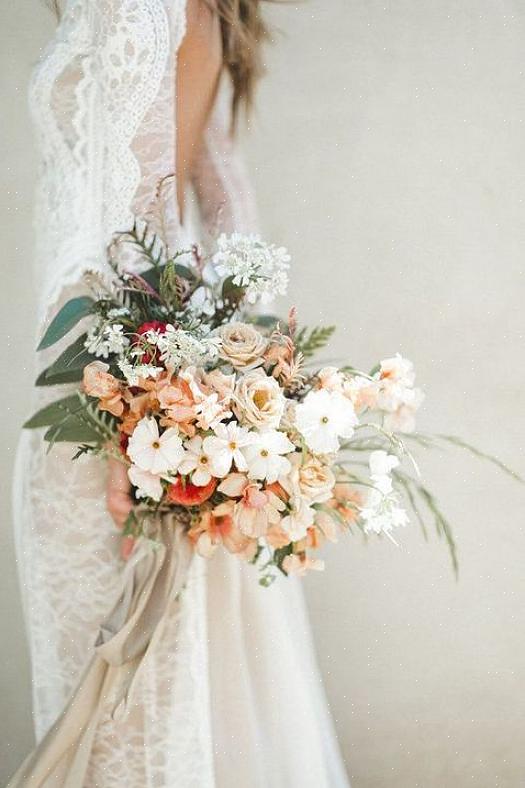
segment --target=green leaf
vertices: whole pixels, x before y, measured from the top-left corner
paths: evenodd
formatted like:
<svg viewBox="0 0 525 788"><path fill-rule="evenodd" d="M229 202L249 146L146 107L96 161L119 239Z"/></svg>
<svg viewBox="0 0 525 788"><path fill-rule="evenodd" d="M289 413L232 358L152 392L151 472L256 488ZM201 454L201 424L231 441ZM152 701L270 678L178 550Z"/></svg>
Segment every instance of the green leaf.
<svg viewBox="0 0 525 788"><path fill-rule="evenodd" d="M52 403L44 407L31 417L23 426L27 429L34 429L46 426L54 425L62 421L71 414L84 407L79 394L76 393Z"/></svg>
<svg viewBox="0 0 525 788"><path fill-rule="evenodd" d="M82 296L71 299L61 308L48 327L37 349L40 350L50 347L66 335L80 320L88 315L92 312L95 302L90 296Z"/></svg>
<svg viewBox="0 0 525 788"><path fill-rule="evenodd" d="M259 326L263 328L273 328L279 323L282 325L287 323L277 316L268 314L262 315L254 315L252 320L253 324Z"/></svg>
<svg viewBox="0 0 525 788"><path fill-rule="evenodd" d="M175 270L178 276L180 276L189 281L192 282L197 278L195 272L188 267L182 264L176 263L175 266Z"/></svg>
<svg viewBox="0 0 525 788"><path fill-rule="evenodd" d="M69 382L82 379L80 377L72 378L73 373L81 373L85 366L93 361L93 355L89 353L84 346L87 335L82 333L73 344L69 346L41 376L46 382L41 381L38 385L53 385L53 379L59 378L67 373L71 377L67 380L56 379L56 383L65 382Z"/></svg>
<svg viewBox="0 0 525 788"><path fill-rule="evenodd" d="M244 296L245 292L245 288L238 286L233 283L233 277L227 277L223 283L222 290L222 296L225 301L232 303L238 303Z"/></svg>
<svg viewBox="0 0 525 788"><path fill-rule="evenodd" d="M35 381L35 385L38 387L55 385L59 385L78 382L82 381L83 374L81 369L74 369L52 374L49 367L41 373Z"/></svg>
<svg viewBox="0 0 525 788"><path fill-rule="evenodd" d="M44 435L44 439L50 443L61 442L88 443L100 442L100 436L97 430L74 416L69 416L61 423L50 426Z"/></svg>
<svg viewBox="0 0 525 788"><path fill-rule="evenodd" d="M298 334L295 341L296 349L301 352L305 358L309 358L315 355L316 351L320 349L326 345L335 331L335 326L320 326L314 328L309 331L303 328Z"/></svg>

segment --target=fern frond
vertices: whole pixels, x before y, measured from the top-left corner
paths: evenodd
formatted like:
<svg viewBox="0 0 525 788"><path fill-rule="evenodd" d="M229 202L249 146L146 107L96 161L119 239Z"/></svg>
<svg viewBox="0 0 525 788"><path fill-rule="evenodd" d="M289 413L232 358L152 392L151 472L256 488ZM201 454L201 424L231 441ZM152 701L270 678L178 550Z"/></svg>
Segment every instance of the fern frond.
<svg viewBox="0 0 525 788"><path fill-rule="evenodd" d="M296 349L301 352L305 358L311 358L319 350L327 344L335 331L336 326L320 326L309 330L304 328L300 330L296 337L295 342Z"/></svg>

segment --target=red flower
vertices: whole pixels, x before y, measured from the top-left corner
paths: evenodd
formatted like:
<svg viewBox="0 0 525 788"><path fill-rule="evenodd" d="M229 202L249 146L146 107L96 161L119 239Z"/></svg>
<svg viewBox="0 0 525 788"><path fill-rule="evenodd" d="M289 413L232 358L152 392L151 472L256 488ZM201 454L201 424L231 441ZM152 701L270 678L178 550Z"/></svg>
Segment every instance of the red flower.
<svg viewBox="0 0 525 788"><path fill-rule="evenodd" d="M129 441L129 436L124 433L122 433L121 432L119 441L120 447L122 454L126 455Z"/></svg>
<svg viewBox="0 0 525 788"><path fill-rule="evenodd" d="M154 320L152 321L143 323L137 328L136 333L142 335L146 333L151 330L158 331L161 333L165 333L167 324L161 321Z"/></svg>
<svg viewBox="0 0 525 788"><path fill-rule="evenodd" d="M166 331L167 324L161 321L153 320L142 324L137 328L136 333L141 336L146 334L149 330L157 331L160 333L165 333ZM145 351L141 359L141 363L146 364L157 363L157 352L150 353ZM142 344L140 339L135 339L133 344L138 345Z"/></svg>
<svg viewBox="0 0 525 788"><path fill-rule="evenodd" d="M178 476L177 480L169 486L167 493L167 501L188 507L200 505L210 498L217 486L217 480L212 478L206 486L198 486L191 483L181 476Z"/></svg>

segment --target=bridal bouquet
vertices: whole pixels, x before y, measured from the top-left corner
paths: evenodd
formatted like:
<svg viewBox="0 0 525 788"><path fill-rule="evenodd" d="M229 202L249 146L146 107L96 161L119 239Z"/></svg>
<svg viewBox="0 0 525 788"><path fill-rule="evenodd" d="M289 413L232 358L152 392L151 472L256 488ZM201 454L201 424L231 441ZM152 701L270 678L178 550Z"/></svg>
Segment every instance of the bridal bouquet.
<svg viewBox="0 0 525 788"><path fill-rule="evenodd" d="M299 329L294 309L285 321L250 314L248 307L286 292L289 258L285 249L265 244L256 236L220 236L215 253L204 259L196 248L170 256L159 238L137 222L131 232L120 234L110 250L111 278L87 272L84 279L92 294L67 301L51 323L39 347L45 349L61 339L81 321L88 320L87 329L38 377L37 386L77 383L76 390L39 411L25 426L29 428L46 427L45 441L78 443L77 457L85 453L116 457L125 464L137 505L126 523L125 533L137 539L146 534L144 525L151 513L174 512L198 554L209 558L219 546L261 568L261 585L269 585L279 572L288 575L324 568L313 552L325 542L336 542L340 530L353 529L394 539L394 530L407 524L406 500L424 527L420 503L426 507L456 560L454 538L430 491L421 484L415 462L405 445L409 434L425 446L433 439L413 434L415 413L424 395L415 387L412 363L398 355L381 361L367 374L346 365L339 367L316 365L314 356L329 339L334 328ZM140 274L130 272L117 249L134 249L141 258Z"/></svg>

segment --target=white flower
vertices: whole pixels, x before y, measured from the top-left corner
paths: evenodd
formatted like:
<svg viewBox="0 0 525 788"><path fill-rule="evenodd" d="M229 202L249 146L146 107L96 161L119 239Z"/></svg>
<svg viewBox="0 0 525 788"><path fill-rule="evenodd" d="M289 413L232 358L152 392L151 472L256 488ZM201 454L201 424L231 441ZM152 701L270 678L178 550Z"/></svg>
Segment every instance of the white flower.
<svg viewBox="0 0 525 788"><path fill-rule="evenodd" d="M257 235L244 236L238 233L233 233L230 237L223 234L218 238L218 250L213 259L216 270L220 276L231 277L234 285L245 288L246 298L252 304L260 300L264 303L272 301L276 295L285 295L288 283L288 271L290 258L286 249L263 243Z"/></svg>
<svg viewBox="0 0 525 788"><path fill-rule="evenodd" d="M157 474L167 473L169 471L176 471L184 456L184 451L181 439L176 428L169 428L159 435L159 426L154 417L144 417L138 423L129 440L127 452L132 461L142 469Z"/></svg>
<svg viewBox="0 0 525 788"><path fill-rule="evenodd" d="M119 360L117 364L129 385L134 386L138 385L140 379L146 379L151 377L155 378L163 371L163 367L158 367L151 365L132 364L123 360Z"/></svg>
<svg viewBox="0 0 525 788"><path fill-rule="evenodd" d="M393 541L390 532L396 527L406 526L409 523L406 511L400 506L398 497L393 492L385 495L378 489L372 489L369 493L366 507L360 510L360 515L363 521L364 529L365 533L375 532L376 534L385 533Z"/></svg>
<svg viewBox="0 0 525 788"><path fill-rule="evenodd" d="M136 465L132 465L128 470L128 476L131 482L137 489L136 494L138 498L148 497L158 502L162 497L163 489L160 477L148 471L142 469Z"/></svg>
<svg viewBox="0 0 525 788"><path fill-rule="evenodd" d="M282 475L289 473L291 466L290 460L282 455L295 451L295 447L283 432L275 430L266 430L254 435L253 441L242 450L248 466L248 476L252 479L266 480L270 484L276 481Z"/></svg>
<svg viewBox="0 0 525 788"><path fill-rule="evenodd" d="M358 421L351 401L338 393L322 389L309 392L304 401L296 406L295 415L296 427L304 438L308 446L314 453L323 454L334 452L339 449L339 437L350 438Z"/></svg>
<svg viewBox="0 0 525 788"><path fill-rule="evenodd" d="M190 331L168 324L164 333L154 332L148 332L147 339L158 348L161 360L170 368L175 369L183 365L202 364L217 357L220 345L220 337L209 336L209 330L207 326L200 326Z"/></svg>
<svg viewBox="0 0 525 788"><path fill-rule="evenodd" d="M391 474L392 470L399 466L399 460L397 456L389 454L383 450L377 450L370 453L369 464L372 479Z"/></svg>
<svg viewBox="0 0 525 788"><path fill-rule="evenodd" d="M84 344L89 353L93 354L97 357L106 358L111 354L115 354L120 355L129 344L129 339L123 334L123 325L119 324L107 325L101 329L98 324L91 327L88 332L86 340Z"/></svg>
<svg viewBox="0 0 525 788"><path fill-rule="evenodd" d="M290 508L289 514L282 519L281 524L282 529L288 534L292 541L298 541L306 537L308 528L313 524L315 516L315 511L304 498L300 496L296 496L290 500L289 504Z"/></svg>
<svg viewBox="0 0 525 788"><path fill-rule="evenodd" d="M203 442L204 450L210 458L213 475L221 478L227 476L234 462L238 471L247 471L248 467L242 450L252 442L252 433L232 421L228 424L219 423L214 429L215 435L206 437Z"/></svg>
<svg viewBox="0 0 525 788"><path fill-rule="evenodd" d="M185 447L185 454L183 459L178 468L179 473L186 475L192 473L192 482L197 486L206 486L211 480L212 476L211 467L212 467L210 458L203 447L203 439L199 436L197 436L186 442Z"/></svg>

